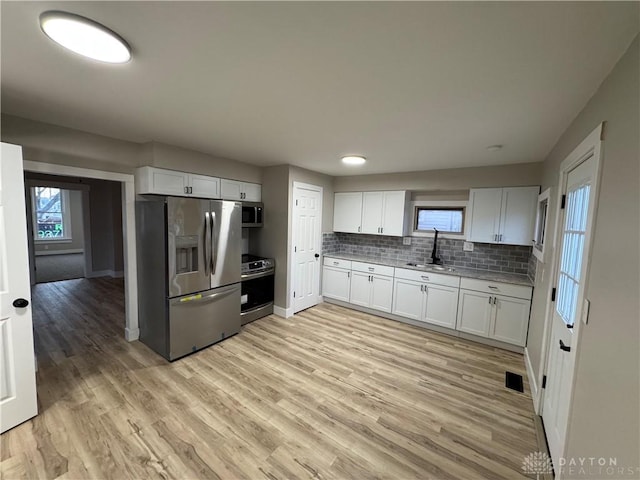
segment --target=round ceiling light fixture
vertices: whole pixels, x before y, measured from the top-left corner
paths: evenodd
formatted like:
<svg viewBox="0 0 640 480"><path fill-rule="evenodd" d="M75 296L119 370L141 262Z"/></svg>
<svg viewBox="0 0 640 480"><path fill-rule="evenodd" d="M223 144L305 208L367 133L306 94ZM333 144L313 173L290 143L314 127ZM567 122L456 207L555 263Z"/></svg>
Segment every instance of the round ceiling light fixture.
<svg viewBox="0 0 640 480"><path fill-rule="evenodd" d="M342 162L347 165L361 165L365 163L367 159L363 156L357 155L349 155L347 156L342 157Z"/></svg>
<svg viewBox="0 0 640 480"><path fill-rule="evenodd" d="M488 150L492 152L496 152L502 149L503 147L503 145L499 144L494 144L496 145L491 145L487 147L487 151Z"/></svg>
<svg viewBox="0 0 640 480"><path fill-rule="evenodd" d="M78 15L60 11L48 11L40 14L40 23L42 31L52 40L64 47L76 53L95 60L108 63L127 63L131 58L131 51L127 42L114 32L106 27L94 21Z"/></svg>

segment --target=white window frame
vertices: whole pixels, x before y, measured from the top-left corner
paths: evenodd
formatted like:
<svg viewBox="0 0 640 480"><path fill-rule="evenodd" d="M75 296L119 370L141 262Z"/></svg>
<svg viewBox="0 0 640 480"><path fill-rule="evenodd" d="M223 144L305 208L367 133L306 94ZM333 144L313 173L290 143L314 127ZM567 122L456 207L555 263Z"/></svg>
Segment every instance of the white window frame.
<svg viewBox="0 0 640 480"><path fill-rule="evenodd" d="M536 223L534 233L534 237L532 252L535 257L541 262L544 262L545 242L548 231L548 224L550 201L550 188L548 188L538 196L536 219ZM543 211L547 213L543 217Z"/></svg>
<svg viewBox="0 0 640 480"><path fill-rule="evenodd" d="M435 232L427 232L415 230L417 211L418 207L423 208L431 208L436 209L441 208L464 209L463 216L466 217L468 201L460 200L420 200L420 201L411 201L412 215L412 231L411 236L416 237L433 237ZM439 232L439 238L461 239L465 240L465 219L463 218L462 232L458 233L451 233Z"/></svg>
<svg viewBox="0 0 640 480"><path fill-rule="evenodd" d="M30 188L30 192L32 208L32 219L34 243L38 244L53 243L69 243L73 241L72 232L71 216L69 208L70 201L69 196L69 190L55 186L43 185L32 185ZM37 234L38 230L37 217L37 212L35 198L35 189L39 187L54 188L61 190L61 207L64 236L58 237L40 238Z"/></svg>

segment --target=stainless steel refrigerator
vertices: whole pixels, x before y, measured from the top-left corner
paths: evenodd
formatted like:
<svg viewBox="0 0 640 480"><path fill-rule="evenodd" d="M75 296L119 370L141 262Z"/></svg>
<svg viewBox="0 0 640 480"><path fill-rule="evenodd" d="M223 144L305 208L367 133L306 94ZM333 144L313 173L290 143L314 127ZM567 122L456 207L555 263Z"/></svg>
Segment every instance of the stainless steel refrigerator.
<svg viewBox="0 0 640 480"><path fill-rule="evenodd" d="M241 325L241 230L242 214L240 202L146 195L139 195L136 200L137 252L140 340L159 354L171 361L225 339L239 332Z"/></svg>

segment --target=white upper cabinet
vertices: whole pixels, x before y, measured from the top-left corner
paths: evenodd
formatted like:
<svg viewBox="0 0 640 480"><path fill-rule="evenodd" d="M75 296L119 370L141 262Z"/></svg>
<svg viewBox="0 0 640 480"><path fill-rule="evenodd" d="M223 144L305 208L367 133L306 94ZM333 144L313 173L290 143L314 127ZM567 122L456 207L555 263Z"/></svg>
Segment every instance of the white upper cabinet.
<svg viewBox="0 0 640 480"><path fill-rule="evenodd" d="M363 196L363 192L348 192L344 193L336 193L334 199L334 219L333 228L335 232L358 233L361 231Z"/></svg>
<svg viewBox="0 0 640 480"><path fill-rule="evenodd" d="M228 200L235 200L242 201L261 202L261 185L257 184L226 179L221 179L221 198Z"/></svg>
<svg viewBox="0 0 640 480"><path fill-rule="evenodd" d="M363 195L362 218L362 228L361 233L372 234L381 234L380 230L382 225L383 218L384 192L364 192Z"/></svg>
<svg viewBox="0 0 640 480"><path fill-rule="evenodd" d="M334 231L352 233L364 233L378 235L401 236L407 235L410 227L407 210L409 199L409 192L403 191L385 191L383 192L358 192L336 193L334 204Z"/></svg>
<svg viewBox="0 0 640 480"><path fill-rule="evenodd" d="M220 179L216 177L192 174L146 166L137 169L135 177L136 185L136 192L140 194L157 194L183 196L195 196L205 198L220 198Z"/></svg>
<svg viewBox="0 0 640 480"><path fill-rule="evenodd" d="M530 187L504 188L502 195L500 238L500 243L516 245L532 245L533 243L538 201L538 197L540 189L537 187Z"/></svg>
<svg viewBox="0 0 640 480"><path fill-rule="evenodd" d="M220 178L201 175L187 174L189 178L190 190L190 194L194 196L208 198L220 198Z"/></svg>
<svg viewBox="0 0 640 480"><path fill-rule="evenodd" d="M390 191L383 192L384 196L383 209L382 213L381 234L393 236L404 236L409 234L411 221L408 217L408 206L410 198L409 192L403 191Z"/></svg>
<svg viewBox="0 0 640 480"><path fill-rule="evenodd" d="M474 242L487 243L499 243L515 245L532 245L534 232L538 193L540 187L519 187L471 189L467 217L467 239Z"/></svg>

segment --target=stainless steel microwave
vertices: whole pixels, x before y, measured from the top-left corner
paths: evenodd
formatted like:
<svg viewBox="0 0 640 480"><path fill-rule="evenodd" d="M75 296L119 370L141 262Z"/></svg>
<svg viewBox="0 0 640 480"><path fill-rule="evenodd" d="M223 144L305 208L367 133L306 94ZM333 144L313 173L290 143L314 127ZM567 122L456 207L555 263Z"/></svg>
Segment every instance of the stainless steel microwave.
<svg viewBox="0 0 640 480"><path fill-rule="evenodd" d="M242 227L263 227L263 204L256 202L242 202Z"/></svg>

